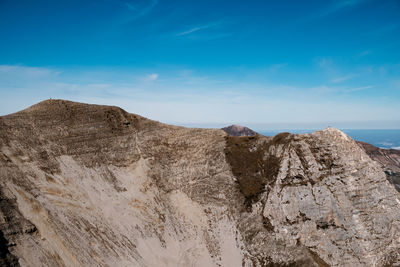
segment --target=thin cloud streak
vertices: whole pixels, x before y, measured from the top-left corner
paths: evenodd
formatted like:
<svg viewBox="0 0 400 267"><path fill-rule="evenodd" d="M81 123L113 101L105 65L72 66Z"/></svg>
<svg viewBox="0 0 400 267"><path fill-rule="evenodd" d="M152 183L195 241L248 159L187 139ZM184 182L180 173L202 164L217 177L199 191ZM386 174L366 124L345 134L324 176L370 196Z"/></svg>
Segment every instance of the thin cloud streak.
<svg viewBox="0 0 400 267"><path fill-rule="evenodd" d="M345 81L349 80L355 77L355 75L345 75L347 76L338 77L331 80L332 83L341 83Z"/></svg>
<svg viewBox="0 0 400 267"><path fill-rule="evenodd" d="M188 30L175 34L175 37L178 37L188 35L204 30L216 27L222 24L220 23L222 22L216 22L212 23L199 26L194 27Z"/></svg>
<svg viewBox="0 0 400 267"><path fill-rule="evenodd" d="M128 17L125 21L125 23L131 22L137 19L144 17L150 13L154 7L158 4L158 0L149 0L149 4L148 5L140 6L136 6L130 1L124 2L126 9L128 9L129 13Z"/></svg>
<svg viewBox="0 0 400 267"><path fill-rule="evenodd" d="M371 0L341 0L339 1L333 1L333 4L328 5L325 9L323 9L316 13L311 15L308 17L306 17L302 20L300 22L306 23L326 17L342 11L348 9L356 7L369 1Z"/></svg>
<svg viewBox="0 0 400 267"><path fill-rule="evenodd" d="M358 87L356 88L348 89L347 92L355 92L364 90L369 89L374 87L376 86L371 85L369 86Z"/></svg>
<svg viewBox="0 0 400 267"><path fill-rule="evenodd" d="M60 71L48 68L40 67L30 67L15 65L0 65L0 74L15 75L15 74L19 75L23 75L30 78L37 77L39 77L37 78L53 75L51 76L57 75L61 73Z"/></svg>
<svg viewBox="0 0 400 267"><path fill-rule="evenodd" d="M179 37L177 36L182 36L196 32L203 29L209 28L209 26L205 26L203 27L196 27L186 31L180 33L175 35L175 36Z"/></svg>

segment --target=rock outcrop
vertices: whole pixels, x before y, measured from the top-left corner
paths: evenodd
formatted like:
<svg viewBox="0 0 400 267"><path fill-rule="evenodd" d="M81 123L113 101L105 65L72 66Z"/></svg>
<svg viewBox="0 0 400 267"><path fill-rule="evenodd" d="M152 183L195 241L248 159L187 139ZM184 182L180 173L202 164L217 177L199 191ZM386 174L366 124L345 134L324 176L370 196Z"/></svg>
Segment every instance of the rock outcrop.
<svg viewBox="0 0 400 267"><path fill-rule="evenodd" d="M305 135L280 134L272 138L261 136L241 137L229 136L222 130L194 129L165 125L124 111L116 107L90 105L58 100L48 100L17 113L0 118L0 265L20 266L379 266L400 264L400 195L386 179L383 170L353 140L340 131L332 128Z"/></svg>
<svg viewBox="0 0 400 267"><path fill-rule="evenodd" d="M258 133L247 127L242 126L238 125L233 125L226 127L222 128L222 130L226 132L228 135L233 136L253 136L258 135Z"/></svg>
<svg viewBox="0 0 400 267"><path fill-rule="evenodd" d="M380 165L386 174L388 180L395 186L396 190L400 192L400 150L392 149L385 149L379 148L368 143L357 141L360 147L374 160Z"/></svg>

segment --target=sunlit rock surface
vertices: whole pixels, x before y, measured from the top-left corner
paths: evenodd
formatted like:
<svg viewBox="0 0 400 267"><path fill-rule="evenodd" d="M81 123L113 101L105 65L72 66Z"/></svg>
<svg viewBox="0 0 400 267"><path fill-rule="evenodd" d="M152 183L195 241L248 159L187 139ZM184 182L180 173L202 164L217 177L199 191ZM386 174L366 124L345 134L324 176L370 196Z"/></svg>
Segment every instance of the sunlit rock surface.
<svg viewBox="0 0 400 267"><path fill-rule="evenodd" d="M379 148L367 143L358 141L359 146L374 160L381 166L385 173L389 182L395 186L396 190L400 192L400 150L392 149L385 149Z"/></svg>
<svg viewBox="0 0 400 267"><path fill-rule="evenodd" d="M263 136L239 137L228 136L223 130L192 129L165 125L124 111L116 107L90 105L58 100L48 100L17 113L0 118L0 265L23 266L316 266L379 266L400 264L400 195L387 180L383 171L353 140L338 130L330 128L312 134L294 135L283 133L272 138Z"/></svg>

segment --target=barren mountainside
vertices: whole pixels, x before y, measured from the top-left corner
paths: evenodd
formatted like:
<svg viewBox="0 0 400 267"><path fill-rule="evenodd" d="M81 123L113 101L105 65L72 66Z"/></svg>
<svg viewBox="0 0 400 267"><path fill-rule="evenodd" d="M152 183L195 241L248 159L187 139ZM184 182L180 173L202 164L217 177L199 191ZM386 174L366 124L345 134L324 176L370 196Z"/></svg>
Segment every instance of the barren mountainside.
<svg viewBox="0 0 400 267"><path fill-rule="evenodd" d="M47 100L20 112L0 117L0 266L280 266L395 266L400 264L400 195L387 180L381 166L370 158L357 143L337 129L331 128L305 135L280 134L274 137L255 136L245 137L228 136L223 130L194 129L165 125L127 112L117 107L91 105L59 100Z"/></svg>
<svg viewBox="0 0 400 267"><path fill-rule="evenodd" d="M379 148L367 143L358 141L359 146L374 160L380 165L386 174L388 180L395 186L396 190L400 192L400 151L395 149L385 149Z"/></svg>

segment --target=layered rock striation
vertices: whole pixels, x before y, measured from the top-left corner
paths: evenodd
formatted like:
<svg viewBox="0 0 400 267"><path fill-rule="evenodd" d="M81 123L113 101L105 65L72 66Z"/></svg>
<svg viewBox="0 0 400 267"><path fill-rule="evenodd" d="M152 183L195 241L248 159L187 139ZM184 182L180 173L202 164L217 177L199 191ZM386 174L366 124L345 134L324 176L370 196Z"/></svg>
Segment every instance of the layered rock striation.
<svg viewBox="0 0 400 267"><path fill-rule="evenodd" d="M222 130L194 129L165 125L124 111L116 107L91 105L59 100L48 100L17 113L0 118L0 265L20 266L379 266L400 264L400 195L387 180L383 171L353 140L340 131L332 128L305 135L280 134L272 138L261 136L239 137L229 136Z"/></svg>
<svg viewBox="0 0 400 267"><path fill-rule="evenodd" d="M389 182L395 186L396 190L400 192L400 150L392 149L382 149L367 143L358 141L359 146L374 160L381 166L385 173Z"/></svg>

